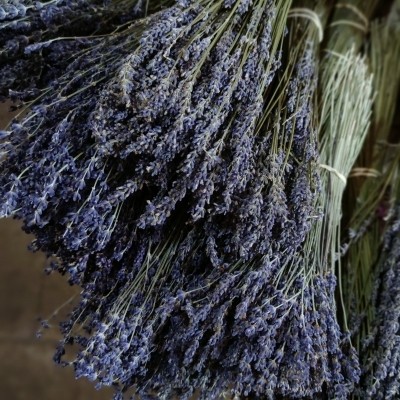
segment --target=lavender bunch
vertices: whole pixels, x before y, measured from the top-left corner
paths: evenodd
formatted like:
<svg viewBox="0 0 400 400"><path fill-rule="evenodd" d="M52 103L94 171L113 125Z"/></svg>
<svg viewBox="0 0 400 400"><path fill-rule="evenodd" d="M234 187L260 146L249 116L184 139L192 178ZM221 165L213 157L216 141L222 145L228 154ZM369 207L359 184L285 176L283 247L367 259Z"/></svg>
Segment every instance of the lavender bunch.
<svg viewBox="0 0 400 400"><path fill-rule="evenodd" d="M94 43L93 34L97 37L114 32L129 21L144 15L162 5L163 1L155 2L147 2L132 0L115 0L107 2L92 0L80 0L76 1L62 0L56 0L41 2L32 1L4 0L0 5L0 97L8 97L10 89L13 99L32 99L40 93L39 89L46 87L51 80L59 78L65 70L71 59Z"/></svg>
<svg viewBox="0 0 400 400"><path fill-rule="evenodd" d="M380 255L379 266L375 275L376 279L373 298L374 316L370 322L369 336L365 337L362 347L362 351L364 364L362 385L357 394L360 398L371 399L396 399L400 392L400 340L399 315L400 293L399 272L400 261L399 248L400 250L399 233L400 226L399 217L399 209L397 205L385 235L383 250Z"/></svg>
<svg viewBox="0 0 400 400"><path fill-rule="evenodd" d="M169 266L163 262L158 267L153 263L166 251L149 250L141 265L136 264L130 276L118 273L118 280L102 294L98 288L77 308L65 328L66 340L81 344L82 350L73 363L79 376L86 376L102 385L119 385L122 391L136 385L139 393L145 395L153 390L159 398L169 398L174 394L186 399L197 388L201 389L203 398L216 398L236 382L233 395L308 396L321 394L324 386L328 384L332 392L340 393L341 383L345 382L349 373L329 370L331 361L345 358L337 349L339 345L335 330L332 302L332 283L319 280L314 283L320 290L316 292L312 289L303 295L311 300L304 314L311 313L305 327L293 321L304 307L298 296L303 287L300 279L285 288L284 279L276 285L271 285L274 275L285 268L292 250L282 247L281 252L270 250L277 260L267 261L269 257L243 264L243 260L232 264L222 274L219 269L211 268L213 260L208 256L208 238L204 238L201 225L197 223L180 244L172 246L166 240L165 249L177 249L177 257ZM309 169L315 168L316 145L311 114L315 71L311 41L295 48L293 64L287 65L280 78L285 95L271 99L271 104L279 100L281 114L275 113L272 119L262 120L272 131L272 151L282 146L281 161L278 167L289 163L291 151L307 163L293 175L289 192L304 197L311 203L294 209L290 215L298 215L305 236L311 224L315 194L310 190ZM320 340L321 346L309 351L316 359L324 359L326 374L320 374L317 364L299 379L304 363L310 356L303 353L299 356L299 371L295 379L290 378L289 367L293 353L291 346L306 328L311 330L317 316L310 308L313 297L319 311L329 318L329 327L313 332ZM258 352L267 363L263 355L269 341L277 341L276 352L271 350L271 366L259 362ZM89 332L88 338L72 332L76 325ZM288 226L282 226L282 238L289 232L293 222L288 220ZM286 335L282 334L291 324L296 333ZM335 368L340 370L346 363L337 361ZM285 385L277 383L278 376L287 381ZM289 138L282 135L280 120ZM244 323L247 312L252 323ZM277 180L284 171L277 169ZM247 375L243 376L243 367L247 365ZM326 336L332 344L328 351ZM268 384L268 375L276 377ZM280 311L275 325L276 309ZM312 28L310 39L316 34Z"/></svg>
<svg viewBox="0 0 400 400"><path fill-rule="evenodd" d="M255 2L248 11L245 2L235 2L229 7L223 2L202 2L186 8L181 5L168 9L143 37L139 49L126 60L117 79L107 88L97 110L92 116L92 127L101 158L118 158L122 169L133 173L125 175L120 187L130 184L129 196L143 198L142 191L150 192L146 207L137 217L136 225L141 230L164 226L183 203L188 210L187 218L190 223L204 222L204 232L208 239L208 252L215 266L222 267L239 256L248 259L257 254L264 254L273 244L272 231L279 222L262 209L261 203L268 196L273 178L268 182L264 180L265 170L256 177L258 160L271 152L271 141L257 135L257 123L265 108L264 99L273 89L275 73L280 64L279 44L283 33L289 2L276 9L273 1ZM270 166L288 163L283 152L272 150Z"/></svg>
<svg viewBox="0 0 400 400"><path fill-rule="evenodd" d="M77 254L85 255L109 248L116 249L110 240L116 240L118 244L115 258L121 258L129 249L139 234L145 237L162 228L168 214L173 211L178 199L169 199L165 185L190 184L184 171L188 164L181 160L198 153L187 146L168 163L163 152L158 155L173 177L173 171L180 170L182 177L174 182L162 182L164 176L160 170L157 177L152 172L145 145L141 146L143 153L134 158L112 156L106 152L98 136L99 112L102 106L102 100L98 102L96 93L109 97L115 95L110 90L114 81L105 86L101 85L121 65L120 71L125 69L123 51L129 52L134 46L130 32L136 30L134 25L130 30L100 41L98 45L83 54L69 69L67 74L57 81L42 102L34 106L32 113L20 123L13 124L10 132L3 134L11 140L3 143L6 158L3 163L4 191L3 215L13 214L25 220L28 231L36 229L38 238L37 246L58 256ZM148 199L149 193L156 193L159 189L159 202L169 207L161 217L160 228L150 221L153 196ZM199 174L197 184L191 188L199 199L189 203L189 211L198 205L200 201L209 202L205 188ZM270 59L261 61L256 70L260 82L266 85L265 69L274 64ZM276 49L282 36L287 6L279 13L277 37L274 44ZM108 119L110 124L130 113L129 107L123 112L110 108ZM208 254L213 256L213 265L220 265L213 238L209 237ZM206 153L202 149L200 159L204 173L214 164L208 165L210 150ZM251 49L253 45L243 41L236 53L236 57L245 49ZM154 21L162 21L174 8L152 17ZM243 69L251 61L246 51L242 56ZM218 194L221 198L229 182L226 177ZM27 151L41 162L35 163L25 157ZM54 194L57 187L69 190L61 196ZM230 133L230 125L226 125L223 130L216 131L221 135ZM236 254L244 251L237 245L229 252ZM226 143L219 137L216 142L217 149ZM72 280L77 282L83 275L82 269L76 278L74 273ZM253 99L261 104L261 93L266 89L261 86L258 100ZM53 157L60 152L65 153L54 162ZM227 163L234 155L226 151ZM220 171L219 162L216 166L213 177ZM121 212L124 218L118 226L118 217ZM75 73L74 68L80 63L80 73ZM38 125L42 134L29 134L36 131ZM196 214L191 213L191 222L196 221ZM32 202L30 193L35 193L36 200ZM216 218L221 214L214 210L212 214ZM266 33L272 28L267 26L262 32ZM248 80L243 80L242 87L243 91ZM246 187L237 190L244 195ZM120 233L111 237L115 228ZM99 61L104 69L96 69ZM93 112L89 111L96 104L100 103ZM255 141L249 151L256 149ZM233 13L228 7L224 13ZM272 185L266 182L266 191ZM82 132L81 136L76 135L76 130ZM255 13L245 13L246 18ZM244 102L239 102L240 107L245 107ZM195 169L188 175L194 177ZM252 114L253 124L257 115ZM153 26L159 26L160 22L154 22ZM253 48L253 57L258 53ZM231 79L240 79L235 74ZM134 210L131 203L137 203ZM183 185L179 190L187 190ZM271 12L272 3L268 3ZM131 169L135 174L129 175ZM261 153L258 157L266 157ZM101 131L106 132L105 126Z"/></svg>
<svg viewBox="0 0 400 400"><path fill-rule="evenodd" d="M78 252L79 238L68 229L74 214L89 201L93 183L105 177L104 165L95 158L96 152L89 128L88 115L96 106L101 89L107 81L113 77L124 54L137 46L138 37L143 29L145 20L135 22L127 29L110 36L96 39L96 43L71 62L62 76L52 82L33 104L29 112L22 111L18 119L13 122L7 131L2 132L1 153L0 161L2 174L1 179L5 186L1 194L2 200L1 216L12 216L23 219L26 230L35 234L37 239L34 246L61 260L66 260L59 269L63 273L70 271L71 282L78 282L83 275L82 265L88 262L89 255L94 252L88 247ZM86 216L87 223L97 223L92 212ZM82 226L82 234L85 235L86 226Z"/></svg>
<svg viewBox="0 0 400 400"><path fill-rule="evenodd" d="M327 384L331 392L340 394L347 377L339 346L332 304L332 279L311 281L318 291L304 285L304 276L293 277L285 271L306 236L315 217L315 195L319 181L314 171L317 154L312 108L315 77L313 39L316 30L312 29L306 46L283 46L283 35L290 4L274 9L272 1L256 3L270 14L270 25L251 9L243 11L237 4L220 4L212 25L198 18L208 8L179 5L155 16L135 55L154 48L154 40L162 41L144 68L135 70L135 58L129 55L120 66L118 77L103 85L112 71L95 75L94 61L115 61L114 38L106 57L101 58L103 43L80 59L88 63L87 69L66 82L61 94L48 96L43 107L37 107L19 124L13 124L4 164L15 181L6 183L4 211L25 219L26 229L37 234L36 246L62 258L58 270L69 273L71 282L82 284L82 302L62 328L66 338L57 355L59 362L67 344L76 342L83 348L73 362L77 375L125 390L136 384L140 393L155 391L163 398L177 393L182 399L200 387L204 398L217 397L235 381L234 395L303 396L319 395ZM147 85L157 77L156 61L173 69L160 72L161 78L190 71L185 83L193 86L186 95L177 79L171 79L173 103L142 86L139 92L150 97L141 99L130 83L137 72L150 79L139 79L135 85ZM207 32L215 46L185 58L173 34L192 30L202 38ZM179 217L179 226L193 226L181 244L170 245L171 217ZM291 348L297 337L318 337L319 346L296 355ZM168 57L162 42L170 37L158 32L173 15L183 27L172 31ZM230 88L227 93L212 89L220 77L214 68L229 60L223 70ZM278 343L270 357L271 365L260 364L253 354L264 354L270 341ZM313 304L331 322L314 332L312 327L319 317L309 305ZM217 127L202 112L211 104L217 104ZM292 61L279 72L281 53L294 49ZM179 124L198 107L202 111L192 125ZM288 373L293 356L299 364L295 380ZM182 41L194 52L194 33ZM147 114L156 100L163 101L155 115ZM305 360L315 359L305 375L301 375ZM204 182L217 183L209 197ZM324 360L326 373L321 375L317 359ZM26 152L37 157L37 163L23 159ZM227 37L221 36L223 23L229 27ZM248 122L248 136L239 136ZM44 193L32 203L32 193ZM242 324L247 312L252 324ZM300 34L293 30L289 44ZM61 120L54 130L54 115ZM232 299L228 294L232 289L238 294ZM135 140L134 132L146 133ZM185 172L191 159L196 164ZM95 109L97 94L102 97ZM208 158L212 149L217 158ZM186 64L194 60L192 70ZM65 162L65 150L71 163ZM280 310L275 323L275 309ZM221 321L216 333L213 327ZM267 38L275 31L274 40Z"/></svg>
<svg viewBox="0 0 400 400"><path fill-rule="evenodd" d="M24 229L37 237L32 247L59 259L51 268L68 276L70 283L81 286L81 300L61 327L64 338L54 358L59 363L73 366L77 377L87 377L99 387L114 386L117 400L130 393L156 399L188 398L198 389L202 399L231 398L348 398L360 376L357 356L349 338L346 321L339 327L335 297L337 272L340 278L340 246L341 204L344 189L367 132L372 103L371 77L362 58L352 51L329 50L319 73L318 55L327 13L324 1L256 0L179 0L172 6L115 30L112 34L92 36L86 44L70 38L72 62L59 68L32 104L0 136L0 215L23 219ZM37 50L43 54L49 49L46 41L38 41ZM71 357L68 353L72 343L79 348Z"/></svg>

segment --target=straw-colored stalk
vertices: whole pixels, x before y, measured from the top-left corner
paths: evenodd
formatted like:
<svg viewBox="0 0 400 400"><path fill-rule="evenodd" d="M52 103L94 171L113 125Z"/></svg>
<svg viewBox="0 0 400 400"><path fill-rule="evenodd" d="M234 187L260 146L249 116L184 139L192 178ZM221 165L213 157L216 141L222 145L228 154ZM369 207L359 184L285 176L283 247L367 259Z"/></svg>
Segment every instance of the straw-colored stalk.
<svg viewBox="0 0 400 400"><path fill-rule="evenodd" d="M353 324L352 328L355 332L357 347L369 333L374 310L371 300L381 242L386 222L390 216L390 211L398 198L400 155L400 147L389 143L400 82L400 16L396 3L389 16L383 21L376 21L371 24L371 34L369 46L370 68L374 77L373 81L375 97L370 131L357 166L352 172L351 187L347 192L346 205L350 220L349 224L350 238L346 238L348 251L345 260L343 283L344 288L345 306L348 313L352 315Z"/></svg>

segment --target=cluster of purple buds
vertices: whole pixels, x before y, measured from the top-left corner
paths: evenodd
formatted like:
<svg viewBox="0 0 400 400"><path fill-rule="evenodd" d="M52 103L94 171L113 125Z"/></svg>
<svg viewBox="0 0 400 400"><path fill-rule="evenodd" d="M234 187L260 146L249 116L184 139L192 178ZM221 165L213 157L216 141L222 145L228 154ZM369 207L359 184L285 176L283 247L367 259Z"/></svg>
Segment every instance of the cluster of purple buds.
<svg viewBox="0 0 400 400"><path fill-rule="evenodd" d="M119 198L119 202L147 197L143 208L138 208L135 226L141 230L163 227L180 212L190 224L203 224L207 243L207 251L214 266L223 268L238 257L246 259L265 254L272 248L290 245L294 250L304 239L313 200L314 177L309 178L308 167L316 160L315 139L308 114L313 83L312 57L307 53L297 67L297 74L309 75L306 81L301 76L293 78L292 86L299 85L298 92L289 92L287 114L259 123L266 107L265 96L276 86L281 65L281 52L274 50L273 33L278 23L274 2L255 2L248 12L240 12L241 8L225 9L223 3L218 10L208 2L200 2L183 9L178 5L163 12L142 37L139 48L126 59L115 78L102 93L101 101L91 116L91 129L95 138L99 159L115 161L124 172L119 188L129 187ZM291 198L304 200L298 208L289 206Z"/></svg>
<svg viewBox="0 0 400 400"><path fill-rule="evenodd" d="M100 0L50 0L41 2L28 0L3 0L0 4L0 99L10 96L15 99L30 99L41 94L40 89L47 89L49 82L59 77L65 70L70 63L72 58L95 43L95 38L113 32L135 16L139 17L144 15L145 10L141 1L133 0L104 2ZM159 6L156 1L151 1L147 11L153 11L154 5Z"/></svg>
<svg viewBox="0 0 400 400"><path fill-rule="evenodd" d="M76 376L90 379L98 386L115 386L118 400L131 390L145 397L155 393L157 399L188 398L198 389L203 399L216 399L229 390L233 396L255 398L317 398L326 393L336 399L346 399L359 375L357 360L347 337L338 328L334 298L335 280L331 275L292 278L285 272L294 259L301 260L301 247L317 214L315 207L318 186L316 133L313 124L316 57L313 44L307 42L289 57L289 29L304 31L309 22L288 24L286 11L292 1L256 0L180 0L174 5L104 37L91 38L74 58L59 69L25 117L14 121L8 130L0 133L0 216L21 218L25 230L37 236L32 246L59 260L49 268L67 274L70 282L82 286L81 301L61 327L64 338L55 356L57 362L74 365ZM54 56L70 45L70 56L82 42L77 40L54 46ZM73 343L80 349L71 363L63 357ZM39 54L49 51L46 45Z"/></svg>
<svg viewBox="0 0 400 400"><path fill-rule="evenodd" d="M370 335L365 339L362 351L363 356L363 373L359 393L360 397L366 399L393 400L397 398L400 390L400 207L397 205L387 229L384 241L384 247L380 259L380 267L377 272L374 297L375 302L374 317L370 331Z"/></svg>
<svg viewBox="0 0 400 400"><path fill-rule="evenodd" d="M208 289L206 293L188 291L180 305L180 314L175 310L171 329L163 346L167 352L164 366L154 378L154 384L165 399L170 398L175 393L186 390L189 397L196 388L201 388L204 399L217 398L224 392L231 392L232 397L267 398L316 398L328 394L333 398L346 399L359 377L357 358L346 337L341 334L336 319L334 303L335 279L331 276L316 278L308 288L299 281L287 293L284 287L273 288L270 282L268 268L276 268L276 262L263 262L263 268L256 271L228 274L215 285L213 290ZM193 383L189 391L187 382ZM297 297L293 291L302 292Z"/></svg>
<svg viewBox="0 0 400 400"><path fill-rule="evenodd" d="M73 226L75 218L87 204L93 205L99 198L95 191L97 181L104 187L105 179L104 165L96 156L95 142L91 134L88 117L95 108L103 87L116 73L122 61L136 46L144 25L143 21L132 22L129 28L115 34L95 39L90 47L70 60L64 71L58 78L48 82L46 89L38 101L34 102L27 116L13 122L7 130L1 132L0 155L1 181L5 185L1 192L2 201L0 212L2 217L12 216L23 219L25 230L35 234L36 241L33 247L38 248L53 256L66 261L60 269L63 273L68 272L72 283L82 282L83 274L90 257L107 237L107 214L109 210L105 209L96 215L93 208L87 214L79 227ZM83 248L80 244L90 236L90 227L100 223L105 227L100 240L93 238L94 247ZM122 249L122 240L116 238L117 243L113 247ZM128 232L131 225L118 227ZM79 228L81 233L77 235Z"/></svg>
<svg viewBox="0 0 400 400"><path fill-rule="evenodd" d="M81 349L73 363L77 376L84 376L96 382L98 387L113 385L119 387L115 399L123 398L125 392L144 396L156 392L156 398L169 399L177 395L179 399L188 399L198 390L202 399L219 398L224 393L229 393L232 398L322 398L328 394L330 398L347 399L359 379L360 371L357 357L348 337L342 334L337 322L334 296L336 281L334 276L315 277L311 283L300 279L290 285L283 281L277 286L271 285L271 277L281 266L278 259L261 261L220 274L216 271L200 275L192 262L198 256L186 251L190 242L173 244L169 259L161 259L160 248L155 248L152 258L149 251L134 279L104 292L102 299L90 296L77 307L69 322L64 325L65 343L60 347L59 358L67 349L67 344L76 343ZM175 278L173 269L177 267L188 265L183 277L174 288ZM74 328L84 326L89 334L74 333ZM152 282L152 278L162 273L164 283ZM152 291L145 290L153 284Z"/></svg>

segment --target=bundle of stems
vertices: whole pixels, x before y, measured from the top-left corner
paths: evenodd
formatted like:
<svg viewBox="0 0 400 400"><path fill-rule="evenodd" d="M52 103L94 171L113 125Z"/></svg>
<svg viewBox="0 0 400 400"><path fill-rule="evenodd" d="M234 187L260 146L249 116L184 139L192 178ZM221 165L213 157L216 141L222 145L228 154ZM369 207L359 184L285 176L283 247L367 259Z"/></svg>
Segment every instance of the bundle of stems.
<svg viewBox="0 0 400 400"><path fill-rule="evenodd" d="M232 395L284 396L321 394L325 385L339 394L352 377L331 374L328 359L322 359L327 353L325 331L312 333L326 343L310 352L298 352L290 347L306 330L297 322L303 303L290 299L293 288L274 284L272 277L295 256L313 222L315 196L317 192L315 117L313 106L316 73L315 66L320 28L318 14L309 13L314 20L299 18L300 10L295 8L291 14L280 4L277 14L282 25L290 15L289 36L287 42L282 41L282 29L274 29L276 48L289 56L283 65L263 95L263 108L255 126L256 135L262 139L256 154L258 163L257 187L249 186L249 195L267 194L266 217L275 218L275 229L269 228L276 243L266 247L269 254L260 259L261 253L244 262L245 257L232 261L222 269L214 268L209 237L204 237L201 224L197 222L192 229L184 228L185 214L180 214L178 226L185 234L179 244L172 244L177 250L174 260L154 264L146 258L134 271L118 271L118 284L106 292L88 287L85 301L75 310L70 323L65 326L66 340L81 343L82 350L73 362L78 374L97 380L100 385L118 384L123 391L136 384L140 394L156 391L158 398L170 398L174 393L185 399L198 387L204 398L215 398L232 386ZM148 255L163 249L159 256L170 246L171 226L166 224L164 233L155 245L144 243ZM114 135L100 141L101 151L106 156L118 154L119 148L111 149L119 142ZM330 312L324 293L316 293L315 298L320 310ZM85 339L74 333L72 327L86 326L91 334ZM321 373L316 365L307 365L307 358L324 365L325 372ZM297 358L296 376L292 374L293 357ZM124 66L124 91L129 77ZM309 332L303 340L311 340ZM151 277L157 278L148 286ZM224 138L230 131L223 131ZM289 331L283 336L280 331ZM129 91L125 91L128 100Z"/></svg>
<svg viewBox="0 0 400 400"><path fill-rule="evenodd" d="M165 0L113 0L105 2L96 0L56 0L37 2L30 0L4 0L0 5L0 99L10 96L15 100L31 100L40 94L40 90L47 86L49 82L60 77L65 71L73 58L80 52L96 43L98 38L120 30L134 19L153 13L167 4Z"/></svg>
<svg viewBox="0 0 400 400"><path fill-rule="evenodd" d="M392 332L388 327L393 321L392 311L396 306L396 294L395 283L396 269L390 265L396 258L396 227L400 158L398 134L392 128L399 91L400 74L399 19L399 3L395 2L389 15L383 20L374 21L371 25L371 33L367 46L370 56L370 68L374 76L375 99L370 131L357 165L352 174L353 185L347 194L346 205L349 220L344 241L345 255L343 281L345 304L355 344L361 356L363 371L360 388L355 392L354 398L396 398L399 388L392 381L398 373L398 367L394 358L386 359L382 356L391 340L395 340L396 330ZM393 297L393 303L384 299L384 292L390 292ZM387 279L394 279L391 287Z"/></svg>
<svg viewBox="0 0 400 400"><path fill-rule="evenodd" d="M370 22L378 6L379 0L350 0L348 1L338 1L334 3L334 9L331 20L328 27L328 39L327 48L334 52L343 54L352 48L358 51L364 43L364 39L368 34L370 30Z"/></svg>
<svg viewBox="0 0 400 400"><path fill-rule="evenodd" d="M340 275L340 240L341 200L351 169L359 153L368 128L372 104L372 79L364 59L351 50L344 54L329 54L329 68L322 71L321 90L320 133L321 149L320 161L321 175L321 185L320 194L317 198L316 207L322 214L312 227L304 243L301 256L287 267L289 278L283 283L286 291L291 283L296 290L291 291L300 305L300 314L303 320L310 321L325 330L328 339L325 358L332 360L333 366L339 360L335 367L339 372L330 377L336 382L334 390L326 390L329 396L340 398L348 398L358 380L360 373L356 354L349 338L346 323L344 323L342 333L337 321L335 295L336 284L335 273ZM329 308L323 308L328 302ZM300 289L295 284L300 282ZM282 280L282 273L278 278ZM304 332L311 332L310 328Z"/></svg>
<svg viewBox="0 0 400 400"><path fill-rule="evenodd" d="M400 47L399 42L400 34L398 14L394 5L392 11L384 21L374 21L371 25L371 34L368 46L370 57L370 68L374 78L374 85L375 97L370 129L365 144L351 176L352 184L347 194L346 205L349 220L344 239L344 247L348 252L345 270L346 276L344 280L346 288L346 307L357 322L363 316L369 306L371 291L375 277L373 270L379 255L382 233L392 210L396 202L396 182L398 178L399 152L395 142L392 143L391 132L399 90L400 78ZM364 322L368 327L368 318ZM366 250L372 255L367 256ZM360 335L365 336L366 332Z"/></svg>
<svg viewBox="0 0 400 400"><path fill-rule="evenodd" d="M354 313L359 319L360 329L355 333L358 340L363 368L360 384L353 395L353 399L397 399L400 389L400 355L399 351L400 335L399 320L400 298L399 286L400 276L399 237L400 225L399 220L400 178L400 163L397 162L395 175L390 185L390 199L392 203L388 209L390 211L378 227L380 235L375 237L376 243L372 244L372 249L376 251L372 256L373 263L369 260L364 260L360 262L361 277L364 281L365 286L358 290L362 297L357 299L357 308ZM374 223L369 230L359 241L364 244L367 240L363 238L372 235L378 224ZM349 259L354 261L354 256Z"/></svg>
<svg viewBox="0 0 400 400"><path fill-rule="evenodd" d="M360 153L369 127L373 101L372 77L368 70L365 57L357 54L356 48L357 44L353 37L346 33L342 35L336 24L332 23L325 56L321 66L319 131L320 148L321 188L316 203L316 208L321 212L321 217L313 226L303 246L303 257L299 259L294 269L291 264L290 271L292 283L297 278L302 277L306 286L315 285L314 280L318 277L324 278L337 275L341 286L341 240L342 198L353 166ZM345 314L342 323L344 333L348 332ZM335 299L331 296L332 307L335 308ZM342 296L341 288L338 293Z"/></svg>
<svg viewBox="0 0 400 400"><path fill-rule="evenodd" d="M0 136L0 216L21 218L25 230L37 236L31 247L57 259L48 270L67 274L70 283L81 286L80 301L60 327L63 337L55 355L56 362L74 367L76 377L86 377L99 387L114 386L116 400L139 394L144 398L187 399L198 389L201 399L235 398L312 398L347 399L353 396L394 396L399 391L392 378L398 373L397 353L387 357L398 337L393 316L400 302L378 294L381 287L397 293L389 279L398 273L398 220L396 212L400 152L390 133L400 81L400 45L391 39L399 35L397 6L383 22L369 22L377 10L378 0L335 2L320 0L240 0L114 1L110 3L57 1L43 2L43 13L34 2L0 7L0 45L0 78L17 65L12 79L2 84L16 101L25 99L19 115ZM62 53L66 56L61 61L29 76L28 84L20 77L23 65L34 69L36 56L46 64ZM67 15L63 26L45 13L54 5L55 15ZM383 347L391 369L383 368L378 349ZM83 35L69 36L75 28ZM1 55L15 50L11 59ZM350 227L350 237L341 233ZM86 17L94 24L85 27ZM385 334L380 326L391 327Z"/></svg>

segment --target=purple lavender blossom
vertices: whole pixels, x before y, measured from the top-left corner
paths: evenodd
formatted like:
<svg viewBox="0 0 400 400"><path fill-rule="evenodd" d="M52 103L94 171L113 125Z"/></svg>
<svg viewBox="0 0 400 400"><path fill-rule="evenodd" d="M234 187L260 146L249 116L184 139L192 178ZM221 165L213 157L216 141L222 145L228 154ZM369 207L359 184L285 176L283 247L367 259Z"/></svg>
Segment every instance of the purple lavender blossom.
<svg viewBox="0 0 400 400"><path fill-rule="evenodd" d="M362 353L366 354L369 358L364 358L363 367L362 384L359 392L362 397L368 399L396 399L400 394L400 307L400 231L399 206L397 206L388 227L384 240L384 247L379 261L380 267L376 278L378 282L375 295L376 307L371 329L371 337L367 338Z"/></svg>
<svg viewBox="0 0 400 400"><path fill-rule="evenodd" d="M336 321L334 301L335 281L331 275L294 279L286 271L295 259L302 261L301 246L311 227L318 177L314 169L317 158L316 139L312 123L315 56L308 43L288 66L284 31L275 37L278 25L286 24L274 1L181 1L106 38L97 38L69 65L63 65L63 74L50 81L48 91L24 118L13 123L1 143L6 156L0 160L1 215L22 218L26 230L36 235L35 247L60 260L52 266L82 288L81 301L61 327L64 338L55 356L57 362L74 365L76 375L88 378L98 386L114 386L117 400L130 390L144 396L154 393L158 399L187 398L198 388L203 399L217 398L230 389L233 396L254 398L319 397L325 389L332 397L345 398L358 378L357 362L347 338L343 336ZM80 348L73 362L64 361L63 354L71 343ZM283 94L275 90L282 84L286 88ZM280 106L271 110L270 105L278 102ZM62 47L52 47L57 53Z"/></svg>

